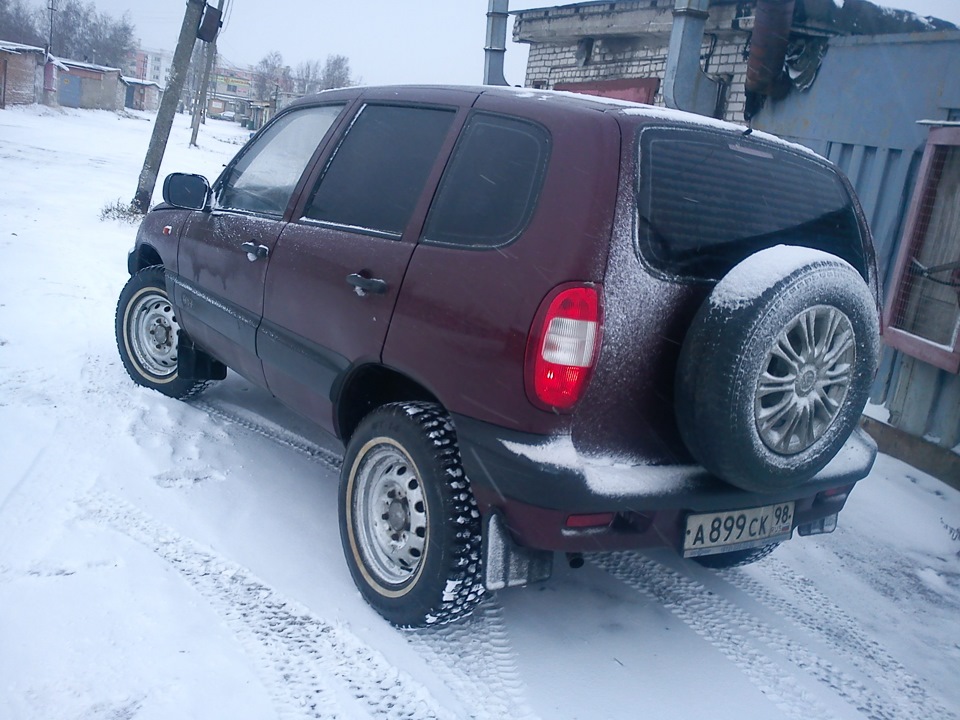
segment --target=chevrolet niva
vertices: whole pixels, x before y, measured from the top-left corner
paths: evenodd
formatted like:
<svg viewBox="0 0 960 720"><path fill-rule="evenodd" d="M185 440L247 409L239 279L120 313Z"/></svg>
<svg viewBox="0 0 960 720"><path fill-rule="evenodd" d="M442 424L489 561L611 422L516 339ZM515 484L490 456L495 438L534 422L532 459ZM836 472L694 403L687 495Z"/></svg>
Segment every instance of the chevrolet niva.
<svg viewBox="0 0 960 720"><path fill-rule="evenodd" d="M664 109L568 94L497 87L409 87L339 89L296 101L258 132L212 184L197 175L172 174L139 230L116 313L116 336L123 363L135 382L175 398L189 398L232 369L338 438L345 447L339 490L340 533L348 567L363 597L388 620L403 627L448 622L468 614L485 592L547 578L556 550L581 563L581 553L664 546L709 567L725 567L755 560L791 536L831 532L852 488L872 467L877 448L858 426L878 359L878 286L871 236L850 184L830 163L800 147L743 127Z"/></svg>

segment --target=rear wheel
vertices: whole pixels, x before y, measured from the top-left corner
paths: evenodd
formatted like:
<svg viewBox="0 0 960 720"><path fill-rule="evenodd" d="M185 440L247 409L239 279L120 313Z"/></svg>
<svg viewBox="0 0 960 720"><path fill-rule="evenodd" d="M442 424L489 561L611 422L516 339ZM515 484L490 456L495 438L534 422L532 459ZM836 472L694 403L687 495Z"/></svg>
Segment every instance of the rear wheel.
<svg viewBox="0 0 960 720"><path fill-rule="evenodd" d="M178 344L180 329L175 310L166 292L163 266L151 266L141 270L132 276L121 291L115 317L116 342L123 364L131 378L138 384L158 391L173 398L186 399L200 392L208 383L202 380L184 379L178 373Z"/></svg>
<svg viewBox="0 0 960 720"><path fill-rule="evenodd" d="M817 474L837 453L858 424L879 359L878 322L875 300L858 272L842 259L813 249L780 247L763 250L739 264L720 282L698 312L684 342L678 366L675 403L678 425L688 449L707 470L733 485L754 492L769 492L797 486Z"/></svg>
<svg viewBox="0 0 960 720"><path fill-rule="evenodd" d="M380 407L364 419L348 443L342 469L339 501L341 537L348 566L361 595L386 619L399 626L412 627L446 623L469 614L483 595L480 515L461 465L455 432L448 415L437 405L429 403L396 403Z"/></svg>

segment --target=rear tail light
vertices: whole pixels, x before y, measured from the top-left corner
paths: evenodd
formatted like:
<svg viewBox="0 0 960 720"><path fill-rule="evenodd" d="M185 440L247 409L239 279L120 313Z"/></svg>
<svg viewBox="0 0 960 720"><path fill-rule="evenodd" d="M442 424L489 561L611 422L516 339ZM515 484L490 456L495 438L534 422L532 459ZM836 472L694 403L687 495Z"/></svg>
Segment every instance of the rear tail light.
<svg viewBox="0 0 960 720"><path fill-rule="evenodd" d="M599 347L602 328L600 294L599 286L592 284L567 284L554 289L542 303L528 339L525 367L527 392L532 402L546 410L570 410L580 400L591 375Z"/></svg>

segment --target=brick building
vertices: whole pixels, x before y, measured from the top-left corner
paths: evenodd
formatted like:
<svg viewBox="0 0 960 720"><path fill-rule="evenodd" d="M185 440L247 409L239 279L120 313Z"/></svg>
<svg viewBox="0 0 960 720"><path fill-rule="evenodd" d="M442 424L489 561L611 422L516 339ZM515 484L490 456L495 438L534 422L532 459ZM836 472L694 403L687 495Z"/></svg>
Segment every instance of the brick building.
<svg viewBox="0 0 960 720"><path fill-rule="evenodd" d="M44 49L0 40L0 109L9 104L30 104L43 101L43 77L46 54Z"/></svg>
<svg viewBox="0 0 960 720"><path fill-rule="evenodd" d="M159 86L156 82L147 81L132 77L122 76L121 81L125 89L124 107L132 109L150 112L158 112L161 94Z"/></svg>
<svg viewBox="0 0 960 720"><path fill-rule="evenodd" d="M623 88L632 87L634 93L651 95L648 102L664 105L663 86L676 0L621 0L617 2L584 2L561 6L515 11L513 41L530 44L525 83L527 87L595 92L627 99L638 99L624 93ZM952 28L949 23L918 17L910 13L885 9L863 0L836 3L832 0L804 0L795 14L787 62L796 87L803 90L815 77L829 38L839 36L922 32ZM711 0L701 50L701 65L706 75L721 82L722 90L716 117L743 122L746 99L745 84L750 43L754 26L756 0Z"/></svg>

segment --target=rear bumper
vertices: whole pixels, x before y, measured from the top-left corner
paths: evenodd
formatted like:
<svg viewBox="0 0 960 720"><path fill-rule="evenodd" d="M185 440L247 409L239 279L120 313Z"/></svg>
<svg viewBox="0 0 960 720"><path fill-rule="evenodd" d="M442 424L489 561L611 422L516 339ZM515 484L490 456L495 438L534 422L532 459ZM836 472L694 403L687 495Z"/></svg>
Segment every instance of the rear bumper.
<svg viewBox="0 0 960 720"><path fill-rule="evenodd" d="M858 428L827 467L806 483L789 490L762 494L740 490L715 478L699 466L653 466L633 465L582 457L575 452L569 438L552 439L512 431L463 416L454 415L463 463L482 512L500 511L514 540L525 547L573 552L599 551L664 546L681 549L687 514L717 512L764 506L787 501L795 501L795 528L840 512L852 486L870 472L877 454L876 443ZM603 527L577 529L566 527L570 514L616 513L615 521Z"/></svg>

